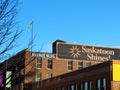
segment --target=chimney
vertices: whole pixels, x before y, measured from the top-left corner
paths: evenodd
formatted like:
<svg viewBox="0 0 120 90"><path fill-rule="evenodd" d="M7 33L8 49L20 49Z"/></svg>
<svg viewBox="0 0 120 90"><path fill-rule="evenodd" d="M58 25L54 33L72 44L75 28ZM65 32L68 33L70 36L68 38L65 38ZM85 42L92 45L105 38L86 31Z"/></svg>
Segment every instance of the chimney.
<svg viewBox="0 0 120 90"><path fill-rule="evenodd" d="M67 43L65 41L59 40L55 40L57 41L53 42L52 47L52 53L55 54L56 54L57 44L58 43Z"/></svg>

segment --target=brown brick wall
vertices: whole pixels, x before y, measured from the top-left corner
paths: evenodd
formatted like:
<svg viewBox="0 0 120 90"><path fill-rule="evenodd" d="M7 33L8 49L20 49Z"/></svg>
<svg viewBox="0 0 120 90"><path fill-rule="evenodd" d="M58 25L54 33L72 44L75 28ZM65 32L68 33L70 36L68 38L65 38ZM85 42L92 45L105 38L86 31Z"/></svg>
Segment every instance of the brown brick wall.
<svg viewBox="0 0 120 90"><path fill-rule="evenodd" d="M111 90L120 90L120 82L115 81L111 81Z"/></svg>
<svg viewBox="0 0 120 90"><path fill-rule="evenodd" d="M36 60L35 59L33 64L32 62L32 65L28 66L29 68L33 65L35 66L34 68L37 69L34 71L38 72L41 72L42 74L42 79L46 79L48 73L49 74L53 74L51 75L55 76L66 73L71 72L69 71L68 70L68 66L67 68L68 62L68 60L63 60L53 59L53 68L52 69L48 69L47 66L47 60L42 60L42 68L38 69L36 68ZM78 66L77 63L78 65L78 60L74 60L73 63L73 70L71 71L78 70ZM95 62L91 63L94 64L94 63ZM85 65L85 62L84 63ZM84 67L85 67L85 66L84 65ZM33 69L33 70L34 70L35 69ZM35 75L34 76L35 78ZM35 64L35 65L34 65L34 64Z"/></svg>
<svg viewBox="0 0 120 90"><path fill-rule="evenodd" d="M36 57L31 56L31 52L30 51L26 49L15 56L14 55L14 59L10 59L9 61L9 65L13 66L12 65L10 62L13 62L10 60L16 60L20 62L22 59L23 61L25 64L25 68L23 69L24 73L24 81L25 85L27 83L35 82L35 78L36 72L41 72L42 74L42 80L45 79L46 79L48 73L49 74L53 74L53 77L56 76L66 73L71 72L67 70L68 60L70 59L62 59L64 60L57 59L53 59L53 67L50 71L47 67L47 60L42 60L42 68L38 69L36 67ZM101 72L105 71L103 70L107 68L104 67L110 65L110 63L103 63L105 64L101 64L97 66L92 66L92 69L86 68L88 69L84 69L85 73L87 71L85 70L90 71L93 69L100 68L98 69L94 72L90 72L86 74L87 76L87 74L90 76L88 77L82 78L80 74L80 77L83 79L76 79L75 81L76 83L80 81L78 80L82 80L84 81L90 79L94 81L95 83L94 78L102 77L101 78L103 77L103 73ZM73 71L77 70L78 68L78 60L73 60ZM104 77L106 77L110 82L111 81L110 74L106 73L104 73ZM86 67L86 62L89 62L85 60L83 60L83 67ZM68 74L62 76L65 77L66 77L73 74L74 73L70 73ZM97 63L95 62L97 61L92 61L91 63L92 65ZM92 77L92 73L96 73L95 77L94 74ZM77 71L76 71L74 75L78 74ZM82 71L84 70L80 70L80 73L84 72ZM72 81L68 82L70 83L74 82ZM111 84L109 83L111 82L107 83L109 85ZM20 58L21 56L22 58L21 60ZM66 83L67 82L63 83L66 84ZM101 69L102 67L103 69ZM74 77L73 79L75 79ZM63 85L62 83L61 85Z"/></svg>
<svg viewBox="0 0 120 90"><path fill-rule="evenodd" d="M88 81L92 81L92 90L97 90L96 85L96 83L97 79L101 79L102 80L104 78L106 78L107 82L107 90L111 90L111 82L110 78L111 72L110 67L111 63L109 62L105 62L107 63L104 63L96 65L90 67L75 71L61 75L54 77L50 79L44 80L38 83L34 83L33 86L35 90L36 87L36 90L51 90L51 89L53 90L55 88L60 88L57 90L60 90L61 87L63 87L67 88L67 86L76 84L77 85L79 86L80 83L80 82L83 83L87 81L88 83ZM78 90L79 90L79 88L78 86ZM118 89L113 89L116 90ZM102 90L102 88L100 89ZM65 90L67 90L66 88Z"/></svg>
<svg viewBox="0 0 120 90"><path fill-rule="evenodd" d="M35 79L35 65L36 65L34 61L35 61L35 57L31 57L31 53L28 51L26 51L25 56L25 70L24 68L25 73L24 76L25 74L24 83L26 83L30 82L35 81L34 77Z"/></svg>

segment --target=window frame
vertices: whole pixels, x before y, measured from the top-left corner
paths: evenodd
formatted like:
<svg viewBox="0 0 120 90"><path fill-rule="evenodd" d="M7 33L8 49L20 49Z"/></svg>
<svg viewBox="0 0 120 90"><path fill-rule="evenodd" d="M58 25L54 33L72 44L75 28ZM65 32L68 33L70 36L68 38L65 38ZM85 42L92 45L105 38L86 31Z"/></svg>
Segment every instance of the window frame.
<svg viewBox="0 0 120 90"><path fill-rule="evenodd" d="M51 58L50 57L47 61L47 69L51 70L53 67L53 59Z"/></svg>
<svg viewBox="0 0 120 90"><path fill-rule="evenodd" d="M107 85L107 82L106 78L102 78L102 84L103 90L106 90L107 86L106 88Z"/></svg>
<svg viewBox="0 0 120 90"><path fill-rule="evenodd" d="M96 86L97 90L99 90L101 89L101 79L97 79L97 84L96 82L97 88Z"/></svg>
<svg viewBox="0 0 120 90"><path fill-rule="evenodd" d="M92 90L92 81L89 81L89 90Z"/></svg>
<svg viewBox="0 0 120 90"><path fill-rule="evenodd" d="M53 75L54 74L50 73L46 75L48 76L46 78L48 79L53 77Z"/></svg>
<svg viewBox="0 0 120 90"><path fill-rule="evenodd" d="M36 62L36 68L38 69L42 68L42 57L37 57Z"/></svg>
<svg viewBox="0 0 120 90"><path fill-rule="evenodd" d="M88 90L89 86L88 88L89 84L88 86L89 83L88 82L84 82L84 90Z"/></svg>
<svg viewBox="0 0 120 90"><path fill-rule="evenodd" d="M36 74L35 81L38 82L42 80L42 73L38 72L36 72ZM39 76L39 77L38 78L38 76Z"/></svg>
<svg viewBox="0 0 120 90"><path fill-rule="evenodd" d="M87 67L91 66L91 62L86 62L86 67Z"/></svg>
<svg viewBox="0 0 120 90"><path fill-rule="evenodd" d="M72 71L73 69L73 61L69 60L68 59L67 65L67 69L68 71Z"/></svg>
<svg viewBox="0 0 120 90"><path fill-rule="evenodd" d="M84 87L82 82L81 81L79 85L80 89L81 90L83 90L83 86Z"/></svg>
<svg viewBox="0 0 120 90"><path fill-rule="evenodd" d="M78 70L82 69L83 67L83 61L78 61Z"/></svg>

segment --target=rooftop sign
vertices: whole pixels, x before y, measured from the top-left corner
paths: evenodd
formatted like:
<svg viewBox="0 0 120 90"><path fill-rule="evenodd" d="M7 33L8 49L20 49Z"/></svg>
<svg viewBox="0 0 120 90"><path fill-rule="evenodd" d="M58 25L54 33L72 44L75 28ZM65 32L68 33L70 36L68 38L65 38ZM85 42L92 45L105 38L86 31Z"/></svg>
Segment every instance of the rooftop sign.
<svg viewBox="0 0 120 90"><path fill-rule="evenodd" d="M45 58L55 58L55 55L54 54L42 53L36 52L32 52L32 56Z"/></svg>
<svg viewBox="0 0 120 90"><path fill-rule="evenodd" d="M113 59L115 59L120 60L120 49L112 48L101 47L91 46L79 45L73 44L59 43L57 47L57 57L61 59L71 59L84 60L88 60L107 61Z"/></svg>

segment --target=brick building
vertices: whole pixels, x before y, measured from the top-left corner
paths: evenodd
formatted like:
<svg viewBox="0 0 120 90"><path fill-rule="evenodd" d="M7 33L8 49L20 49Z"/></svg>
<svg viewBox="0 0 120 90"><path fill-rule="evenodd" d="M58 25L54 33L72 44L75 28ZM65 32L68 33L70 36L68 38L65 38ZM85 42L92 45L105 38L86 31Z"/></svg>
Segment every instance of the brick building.
<svg viewBox="0 0 120 90"><path fill-rule="evenodd" d="M114 60L113 61L109 61L95 65L81 69L82 70L78 70L64 74L56 76L52 78L40 81L41 82L32 82L34 83L28 84L28 86L29 88L29 85L32 85L31 90L120 90L120 61Z"/></svg>
<svg viewBox="0 0 120 90"><path fill-rule="evenodd" d="M116 48L101 47L91 46L82 45L74 44L70 44L60 40L58 40L53 43L53 52L51 53L39 52L35 52L31 51L28 49L23 50L7 60L0 64L0 72L4 72L0 75L0 79L2 76L3 80L1 78L2 83L0 85L1 88L5 88L9 90L27 90L24 88L29 88L25 85L29 84L28 86L32 88L32 84L31 86L30 83L37 82L50 78L55 77L59 75L71 72L77 70L81 69L100 63L112 60L119 60L120 58L120 49Z"/></svg>

